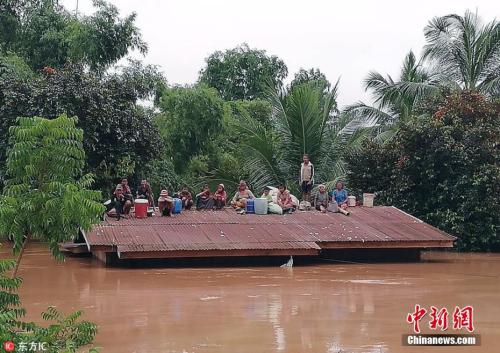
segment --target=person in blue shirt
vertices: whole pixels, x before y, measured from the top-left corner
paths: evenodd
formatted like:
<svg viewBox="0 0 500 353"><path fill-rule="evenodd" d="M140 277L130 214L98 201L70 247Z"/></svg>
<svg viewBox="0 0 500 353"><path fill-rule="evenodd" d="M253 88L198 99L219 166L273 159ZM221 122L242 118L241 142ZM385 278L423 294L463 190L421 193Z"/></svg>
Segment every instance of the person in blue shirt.
<svg viewBox="0 0 500 353"><path fill-rule="evenodd" d="M348 194L347 190L344 189L344 185L343 182L339 181L336 184L336 188L333 190L332 195L332 199L336 201L337 205L343 209L347 209Z"/></svg>

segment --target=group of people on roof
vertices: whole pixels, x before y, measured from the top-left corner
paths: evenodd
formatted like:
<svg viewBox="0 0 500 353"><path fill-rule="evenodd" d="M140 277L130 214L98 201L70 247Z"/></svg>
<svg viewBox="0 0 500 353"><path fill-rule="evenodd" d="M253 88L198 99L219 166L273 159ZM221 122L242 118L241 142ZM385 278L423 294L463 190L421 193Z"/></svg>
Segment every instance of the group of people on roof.
<svg viewBox="0 0 500 353"><path fill-rule="evenodd" d="M289 192L285 184L281 184L276 188L268 186L264 188L261 197L268 200L268 212L280 214L293 212L297 209L307 210L313 207L320 212L327 212L330 204L335 203L337 207L343 209L347 207L348 194L342 182L337 182L335 189L329 192L324 184L320 184L312 201L311 194L314 183L314 167L307 154L304 154L300 169L299 182L302 202ZM224 184L219 184L214 192L211 191L209 185L205 184L199 193L193 195L186 186L172 195L165 189L161 190L157 203L159 213L163 216L171 216L174 209L174 202L180 202L182 209L190 210L194 207L198 210L219 210L230 206L239 213L245 213L248 200L256 198L245 181L241 180L233 197L229 200ZM122 179L115 189L109 204L108 214L115 214L117 219L129 213L134 203L134 199L144 199L148 201L150 207L156 207L152 189L148 181L143 179L137 189L135 198L133 195L127 179Z"/></svg>

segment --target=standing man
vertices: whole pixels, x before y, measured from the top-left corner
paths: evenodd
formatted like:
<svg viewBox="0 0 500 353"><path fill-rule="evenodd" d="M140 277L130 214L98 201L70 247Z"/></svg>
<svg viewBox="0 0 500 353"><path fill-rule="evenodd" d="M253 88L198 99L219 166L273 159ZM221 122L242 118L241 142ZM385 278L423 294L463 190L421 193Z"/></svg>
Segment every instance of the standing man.
<svg viewBox="0 0 500 353"><path fill-rule="evenodd" d="M314 165L310 162L308 154L303 154L303 162L301 163L300 174L300 189L302 196L302 201L310 202L310 195L314 182Z"/></svg>

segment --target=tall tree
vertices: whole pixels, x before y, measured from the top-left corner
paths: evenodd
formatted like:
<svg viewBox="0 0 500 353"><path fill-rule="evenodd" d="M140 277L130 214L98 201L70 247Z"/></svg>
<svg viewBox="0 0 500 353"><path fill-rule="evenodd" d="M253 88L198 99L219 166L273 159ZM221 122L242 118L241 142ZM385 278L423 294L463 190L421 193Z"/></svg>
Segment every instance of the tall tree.
<svg viewBox="0 0 500 353"><path fill-rule="evenodd" d="M128 175L134 175L143 168L145 163L156 155L159 148L159 134L153 122L153 112L139 104L139 100L153 98L164 83L163 78L153 67L142 67L135 63L119 71L104 75L97 75L84 69L81 65L70 65L61 69L49 70L29 81L23 79L14 74L8 73L1 76L0 86L0 163L5 160L9 127L14 124L16 117L37 115L49 118L55 118L64 113L79 117L78 126L83 129L85 136L83 143L86 153L87 168L96 173L96 185L103 190L110 187L113 179Z"/></svg>
<svg viewBox="0 0 500 353"><path fill-rule="evenodd" d="M242 100L260 98L264 97L264 93L269 84L276 86L280 86L288 73L287 68L283 61L276 56L269 56L265 50L252 49L245 43L235 48L224 51L217 51L210 55L206 60L206 67L200 71L199 81L217 89L224 100Z"/></svg>
<svg viewBox="0 0 500 353"><path fill-rule="evenodd" d="M331 87L331 84L326 77L320 70L316 68L312 68L308 70L301 68L296 74L295 72L294 78L290 84L290 89L292 89L296 86L305 83L309 83L311 82L318 85L320 90L324 92L328 92Z"/></svg>
<svg viewBox="0 0 500 353"><path fill-rule="evenodd" d="M273 108L274 116L273 124L270 128L250 117L235 122L240 134L242 153L251 184L255 189L260 190L266 185L274 185L285 181L294 192L298 186L298 169L304 153L309 154L312 161L316 166L316 175L317 181L333 183L337 179L345 176L345 167L343 163L343 156L351 147L357 144L358 134L348 129L351 119L347 116L337 116L336 111L337 84L326 94L313 83L307 83L296 86L290 91L281 92L273 90L269 91L269 100Z"/></svg>
<svg viewBox="0 0 500 353"><path fill-rule="evenodd" d="M406 121L415 111L415 109L419 103L428 98L440 93L437 76L424 67L421 61L417 60L413 52L411 50L404 59L402 67L398 78L394 79L389 75L385 76L375 71L370 72L363 82L366 90L371 92L374 99L374 105L369 105L361 101L345 108L345 113L352 116L360 125L365 124L367 120L370 125L376 125L384 132L378 137L387 137L392 136L397 126L393 125L401 121Z"/></svg>
<svg viewBox="0 0 500 353"><path fill-rule="evenodd" d="M27 1L21 0L5 0L0 3L1 22L0 29L0 50L4 52L12 51L23 57L33 70L37 70L47 67L59 68L70 62L83 62L93 70L102 71L125 56L132 50L136 49L143 53L147 52L147 46L142 40L140 32L135 25L135 13L120 19L118 8L101 0L94 0L95 12L89 16L74 16L56 1L50 0Z"/></svg>
<svg viewBox="0 0 500 353"><path fill-rule="evenodd" d="M398 132L392 140L383 146L370 142L348 157L350 187L359 195L365 191L377 192L379 202L391 204L402 209L451 234L458 236L458 248L465 250L480 250L484 251L500 249L500 238L497 233L500 228L500 149L500 103L492 102L476 92L465 91L453 93L437 106L431 115L415 117L402 124Z"/></svg>
<svg viewBox="0 0 500 353"><path fill-rule="evenodd" d="M441 80L443 84L447 84L455 88L479 91L487 95L500 96L500 22L494 20L486 25L482 24L477 14L467 11L464 16L453 14L435 18L429 22L424 31L427 42L424 48L424 57L429 59L430 63L438 68L441 74Z"/></svg>
<svg viewBox="0 0 500 353"><path fill-rule="evenodd" d="M93 181L92 175L82 175L85 162L85 154L83 148L83 130L75 128L76 120L63 115L55 119L49 120L37 117L29 118L18 118L18 125L11 127L11 144L6 165L7 175L3 195L0 199L0 233L14 239L14 248L18 255L13 277L15 277L26 245L32 238L46 242L55 256L59 255L59 243L70 240L77 236L80 229L88 232L92 225L98 223L104 210L100 200L100 193L89 189Z"/></svg>
<svg viewBox="0 0 500 353"><path fill-rule="evenodd" d="M166 90L160 101L159 106L163 113L157 120L168 148L169 152L173 158L176 171L180 173L184 172L188 166L191 159L197 155L206 154L210 147L214 138L220 133L224 114L224 103L215 89L203 87L179 87Z"/></svg>

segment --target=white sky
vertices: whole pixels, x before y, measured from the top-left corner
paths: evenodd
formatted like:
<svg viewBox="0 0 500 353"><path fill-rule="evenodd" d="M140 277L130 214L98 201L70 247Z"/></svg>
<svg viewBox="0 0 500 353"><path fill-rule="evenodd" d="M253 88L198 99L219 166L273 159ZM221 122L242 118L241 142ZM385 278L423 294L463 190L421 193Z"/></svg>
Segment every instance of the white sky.
<svg viewBox="0 0 500 353"><path fill-rule="evenodd" d="M495 0L422 0L418 1L390 0L349 0L345 1L325 0L300 1L296 0L164 0L111 0L120 10L121 17L134 11L138 14L136 22L150 48L143 62L160 66L170 83L186 84L195 82L207 56L214 51L231 48L246 41L252 48L264 49L270 54L279 56L289 68L288 82L299 68L319 68L332 83L341 76L339 100L341 106L360 100L370 100L362 85L362 80L370 70L397 75L405 54L412 48L418 56L424 44L423 29L431 17L454 13L463 15L466 9L477 10L485 23L500 17L500 7ZM90 14L92 10L92 0L79 0L79 12ZM62 4L71 10L76 7L77 0L61 0Z"/></svg>

